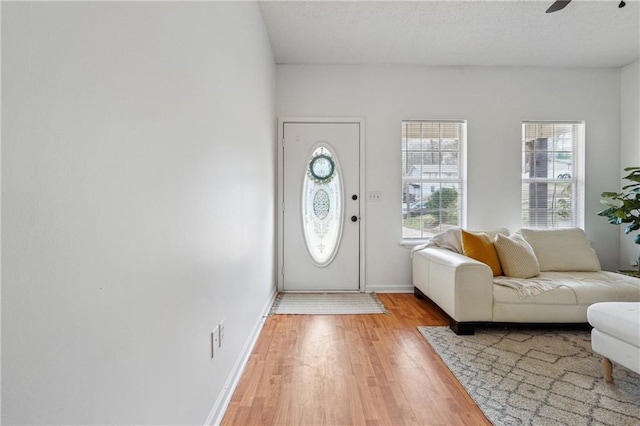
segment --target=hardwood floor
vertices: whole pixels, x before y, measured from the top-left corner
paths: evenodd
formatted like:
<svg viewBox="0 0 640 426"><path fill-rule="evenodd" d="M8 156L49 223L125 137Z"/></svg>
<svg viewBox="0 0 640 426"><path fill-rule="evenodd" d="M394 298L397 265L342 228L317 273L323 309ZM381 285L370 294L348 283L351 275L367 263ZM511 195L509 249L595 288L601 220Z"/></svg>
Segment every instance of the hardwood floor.
<svg viewBox="0 0 640 426"><path fill-rule="evenodd" d="M279 315L268 317L221 425L492 425L416 329L417 325L448 325L447 321L440 312L426 301L417 299L411 294L378 294L380 300L392 315L331 315L321 316Z"/></svg>

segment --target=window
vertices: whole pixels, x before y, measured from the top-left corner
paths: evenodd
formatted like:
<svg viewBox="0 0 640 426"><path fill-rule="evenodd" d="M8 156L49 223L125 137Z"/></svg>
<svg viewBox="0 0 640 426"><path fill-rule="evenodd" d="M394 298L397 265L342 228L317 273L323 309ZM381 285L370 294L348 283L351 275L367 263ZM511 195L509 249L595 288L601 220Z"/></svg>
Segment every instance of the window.
<svg viewBox="0 0 640 426"><path fill-rule="evenodd" d="M538 228L555 228L584 227L584 122L523 122L522 127L522 219L523 227Z"/></svg>
<svg viewBox="0 0 640 426"><path fill-rule="evenodd" d="M426 239L448 228L464 225L465 174L466 121L440 121L403 121L402 126L402 239Z"/></svg>
<svg viewBox="0 0 640 426"><path fill-rule="evenodd" d="M336 165L336 155L327 143L318 143L309 160L304 175L302 201L302 224L304 240L311 257L318 266L326 266L332 261L340 244L340 239L342 232L343 215L341 174Z"/></svg>

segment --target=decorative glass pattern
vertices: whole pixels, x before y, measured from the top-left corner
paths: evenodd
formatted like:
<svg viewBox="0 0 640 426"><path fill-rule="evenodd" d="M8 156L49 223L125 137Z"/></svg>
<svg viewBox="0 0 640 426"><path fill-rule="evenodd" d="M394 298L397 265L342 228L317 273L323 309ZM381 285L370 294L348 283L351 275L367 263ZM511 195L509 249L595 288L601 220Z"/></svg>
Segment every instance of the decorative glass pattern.
<svg viewBox="0 0 640 426"><path fill-rule="evenodd" d="M325 219L329 213L330 209L330 201L328 193L324 189L320 189L315 193L313 203L313 207L314 215L321 220Z"/></svg>
<svg viewBox="0 0 640 426"><path fill-rule="evenodd" d="M308 251L314 262L319 266L325 266L331 263L338 249L342 232L343 214L343 195L341 178L335 154L326 143L321 143L316 147L308 161L304 177L302 200L302 216L303 234Z"/></svg>

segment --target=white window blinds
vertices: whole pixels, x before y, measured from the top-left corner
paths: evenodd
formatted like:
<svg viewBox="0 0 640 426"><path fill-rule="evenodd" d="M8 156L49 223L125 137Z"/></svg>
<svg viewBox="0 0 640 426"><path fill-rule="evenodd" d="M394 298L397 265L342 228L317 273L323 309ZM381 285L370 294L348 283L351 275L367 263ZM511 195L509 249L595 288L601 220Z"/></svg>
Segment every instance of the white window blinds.
<svg viewBox="0 0 640 426"><path fill-rule="evenodd" d="M411 120L402 122L402 222L402 239L426 239L447 228L457 226L464 226L465 174L466 121Z"/></svg>
<svg viewBox="0 0 640 426"><path fill-rule="evenodd" d="M522 127L522 223L524 227L537 228L555 228L584 227L584 122L523 122Z"/></svg>

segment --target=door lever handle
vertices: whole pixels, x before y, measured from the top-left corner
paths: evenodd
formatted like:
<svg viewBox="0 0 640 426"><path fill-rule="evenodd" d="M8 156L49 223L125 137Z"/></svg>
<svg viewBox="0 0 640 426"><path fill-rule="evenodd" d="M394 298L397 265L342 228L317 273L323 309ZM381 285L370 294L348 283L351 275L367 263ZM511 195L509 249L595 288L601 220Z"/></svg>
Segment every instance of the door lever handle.
<svg viewBox="0 0 640 426"><path fill-rule="evenodd" d="M354 222L356 222L358 220L357 215L356 217L355 215L351 217L351 221Z"/></svg>

